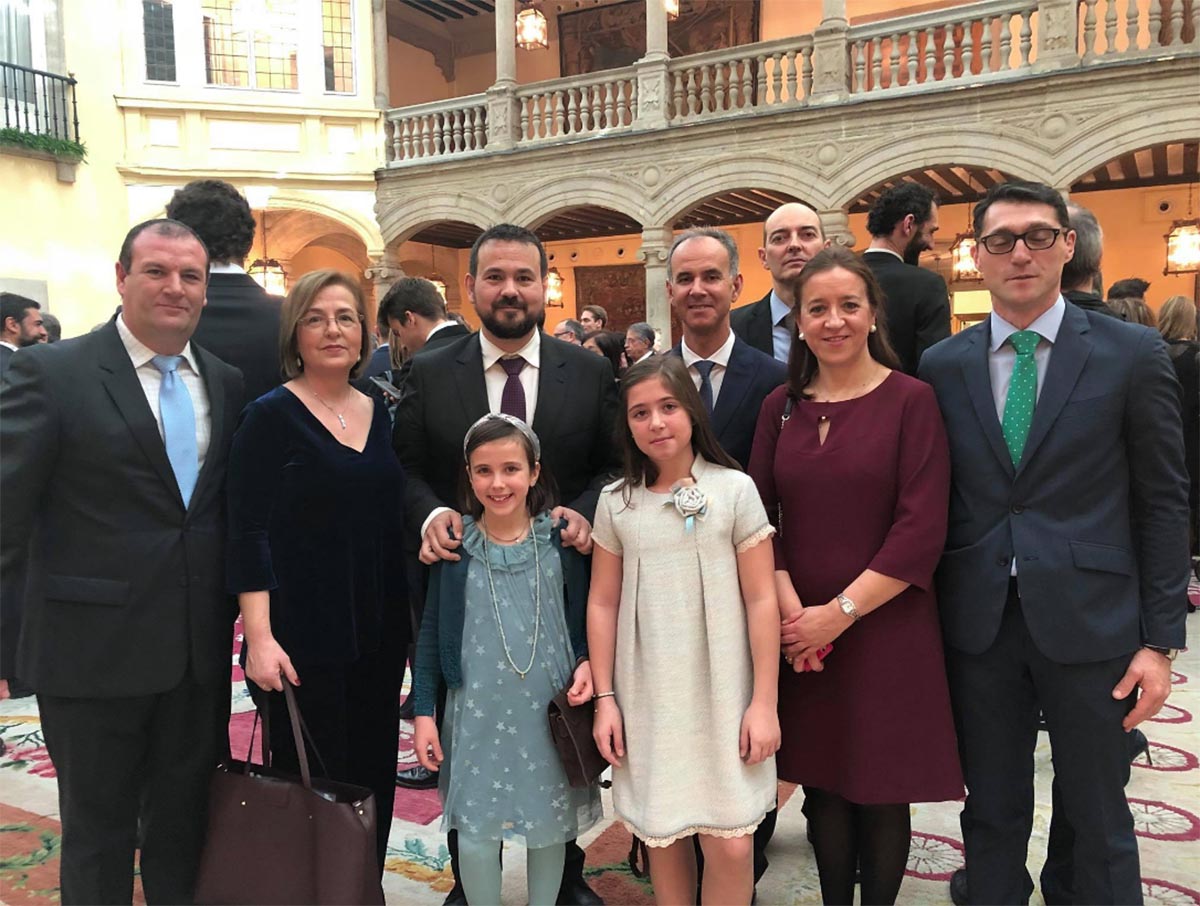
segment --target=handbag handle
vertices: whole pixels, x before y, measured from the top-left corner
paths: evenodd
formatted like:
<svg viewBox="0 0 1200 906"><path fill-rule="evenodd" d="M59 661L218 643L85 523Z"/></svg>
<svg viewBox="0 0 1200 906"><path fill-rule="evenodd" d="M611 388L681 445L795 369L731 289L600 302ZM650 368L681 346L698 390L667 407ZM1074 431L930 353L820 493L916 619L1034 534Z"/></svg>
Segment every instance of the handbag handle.
<svg viewBox="0 0 1200 906"><path fill-rule="evenodd" d="M324 775L330 776L317 746L303 718L295 699L294 688L285 678L283 682L283 692L288 710L294 744L298 759L303 786L311 791L311 773L304 740L308 742ZM271 756L270 750L269 707L256 707L254 722L250 736L243 772L248 774L252 756L254 739L260 716L263 726L263 740L262 751L264 768L270 768Z"/></svg>

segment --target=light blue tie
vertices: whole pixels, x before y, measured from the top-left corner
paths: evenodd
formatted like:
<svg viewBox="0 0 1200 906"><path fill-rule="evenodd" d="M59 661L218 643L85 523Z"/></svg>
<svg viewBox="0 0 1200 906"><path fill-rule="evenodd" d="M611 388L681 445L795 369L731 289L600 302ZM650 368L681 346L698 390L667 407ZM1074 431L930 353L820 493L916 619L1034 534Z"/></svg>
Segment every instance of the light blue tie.
<svg viewBox="0 0 1200 906"><path fill-rule="evenodd" d="M197 480L199 470L195 415L191 397L178 371L183 356L155 355L151 362L162 374L159 403L166 452L176 478L185 507L189 505Z"/></svg>

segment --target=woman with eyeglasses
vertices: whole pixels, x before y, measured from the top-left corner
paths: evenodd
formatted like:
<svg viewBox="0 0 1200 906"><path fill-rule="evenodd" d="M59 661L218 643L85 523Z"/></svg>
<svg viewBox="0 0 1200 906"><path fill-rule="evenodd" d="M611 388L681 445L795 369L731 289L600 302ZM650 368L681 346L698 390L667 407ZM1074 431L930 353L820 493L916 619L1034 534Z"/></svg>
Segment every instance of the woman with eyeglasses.
<svg viewBox="0 0 1200 906"><path fill-rule="evenodd" d="M250 691L259 707L269 708L271 751L277 768L299 771L282 689L290 682L323 765L308 751L312 770L335 780L371 788L376 798L378 863L382 873L393 806L402 668L409 624L401 556L404 474L392 451L387 407L350 386L370 354L363 295L356 279L333 270L319 270L298 279L282 306L280 350L285 383L247 406L234 438L228 468L229 551L228 590L237 595L244 626L243 663Z"/></svg>

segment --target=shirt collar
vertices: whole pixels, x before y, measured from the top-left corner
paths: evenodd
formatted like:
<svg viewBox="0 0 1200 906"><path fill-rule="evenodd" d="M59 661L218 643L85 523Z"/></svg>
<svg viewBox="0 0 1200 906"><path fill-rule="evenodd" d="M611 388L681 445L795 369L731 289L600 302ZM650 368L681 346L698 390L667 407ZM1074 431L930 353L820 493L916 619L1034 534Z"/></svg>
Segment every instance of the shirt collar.
<svg viewBox="0 0 1200 906"><path fill-rule="evenodd" d="M1065 314L1065 301L1061 293L1053 305L1026 328L1036 332L1039 336L1052 344L1055 342ZM996 352L1010 336L1019 330L993 310L990 315L990 326L991 332L990 351Z"/></svg>
<svg viewBox="0 0 1200 906"><path fill-rule="evenodd" d="M730 331L726 341L711 355L707 357L702 357L689 348L685 339L681 341L681 354L686 367L690 367L697 361L707 360L715 363L723 368L728 368L728 363L735 340L734 334Z"/></svg>
<svg viewBox="0 0 1200 906"><path fill-rule="evenodd" d="M779 297L773 288L770 297L770 306L772 318L772 325L775 326L788 314L792 312L792 307Z"/></svg>
<svg viewBox="0 0 1200 906"><path fill-rule="evenodd" d="M436 333L443 329L454 325L456 322L448 320L437 323L431 330L430 330L426 337L426 342ZM481 339L484 339L482 335L481 333Z"/></svg>
<svg viewBox="0 0 1200 906"><path fill-rule="evenodd" d="M238 264L231 262L225 263L211 263L209 269L210 274L246 274L245 269Z"/></svg>
<svg viewBox="0 0 1200 906"><path fill-rule="evenodd" d="M119 335L135 369L140 368L150 362L157 353L139 340L132 332L124 321L122 313L117 315L116 324ZM180 354L194 373L200 374L197 359L189 341Z"/></svg>
<svg viewBox="0 0 1200 906"><path fill-rule="evenodd" d="M903 256L891 249L880 247L874 247L864 250L864 254L873 253L882 253L892 255L903 263L904 259Z"/></svg>
<svg viewBox="0 0 1200 906"><path fill-rule="evenodd" d="M18 351L19 347L6 341L0 341L0 345L8 348L13 351Z"/></svg>
<svg viewBox="0 0 1200 906"><path fill-rule="evenodd" d="M527 343L514 353L510 354L524 358L526 363L535 368L540 368L540 330L535 329ZM500 358L511 355L495 345L481 329L479 335L481 346L483 368L485 372L494 365Z"/></svg>

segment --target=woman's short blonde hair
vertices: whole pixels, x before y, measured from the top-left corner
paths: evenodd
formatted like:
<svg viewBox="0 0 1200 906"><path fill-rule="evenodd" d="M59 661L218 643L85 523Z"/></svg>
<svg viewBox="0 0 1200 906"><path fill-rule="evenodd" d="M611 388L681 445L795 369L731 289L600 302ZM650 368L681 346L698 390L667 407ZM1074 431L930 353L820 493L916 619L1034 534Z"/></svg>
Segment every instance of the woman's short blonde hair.
<svg viewBox="0 0 1200 906"><path fill-rule="evenodd" d="M352 378L357 377L366 366L370 356L370 335L366 328L365 302L359 281L350 275L333 269L323 269L308 273L297 280L284 300L281 311L280 344L281 370L286 380L291 380L303 373L303 363L299 356L297 335L300 321L312 306L319 293L329 287L339 286L349 290L354 300L360 323L360 342L359 357L350 374Z"/></svg>
<svg viewBox="0 0 1200 906"><path fill-rule="evenodd" d="M1159 311L1158 327L1166 341L1182 340L1197 340L1198 325L1197 320L1197 307L1190 298L1183 295L1176 295L1167 299Z"/></svg>

